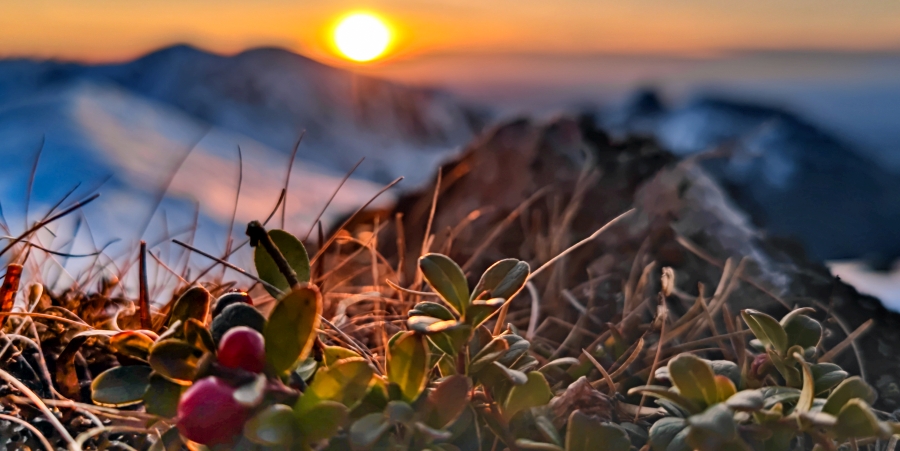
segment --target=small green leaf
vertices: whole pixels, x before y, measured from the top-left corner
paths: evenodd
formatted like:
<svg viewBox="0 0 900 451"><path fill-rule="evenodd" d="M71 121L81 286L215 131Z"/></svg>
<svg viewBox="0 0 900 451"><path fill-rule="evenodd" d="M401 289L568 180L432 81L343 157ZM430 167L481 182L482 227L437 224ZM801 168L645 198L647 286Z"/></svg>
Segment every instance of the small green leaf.
<svg viewBox="0 0 900 451"><path fill-rule="evenodd" d="M307 252L301 241L288 232L273 228L268 234L291 268L296 272L298 281L302 283L310 281L310 264ZM254 249L254 261L257 272L260 278L270 284L280 289L281 293L265 285L266 290L274 297L279 297L283 293L289 292L291 288L284 276L277 267L273 258L269 254L261 244Z"/></svg>
<svg viewBox="0 0 900 451"><path fill-rule="evenodd" d="M91 385L91 397L96 404L111 407L121 407L141 403L147 388L152 369L147 365L117 366L107 370L94 379Z"/></svg>
<svg viewBox="0 0 900 451"><path fill-rule="evenodd" d="M746 309L741 312L742 317L755 336L766 346L771 346L779 353L784 353L788 347L788 340L787 333L780 323L770 316L762 312L750 309Z"/></svg>
<svg viewBox="0 0 900 451"><path fill-rule="evenodd" d="M800 413L806 413L811 409L815 398L815 387L813 377L808 364L804 361L800 360L803 377L803 379L800 396L797 403L795 410Z"/></svg>
<svg viewBox="0 0 900 451"><path fill-rule="evenodd" d="M207 352L215 352L217 347L209 331L204 324L194 318L190 318L183 324L185 341Z"/></svg>
<svg viewBox="0 0 900 451"><path fill-rule="evenodd" d="M876 397L876 393L864 380L857 376L853 376L840 383L830 395L822 409L822 412L837 416L843 407L852 400L857 398L869 404L875 403Z"/></svg>
<svg viewBox="0 0 900 451"><path fill-rule="evenodd" d="M193 318L205 325L209 310L211 299L210 293L202 286L196 285L186 291L177 299L172 308L168 323L170 327L177 321L185 322L188 318Z"/></svg>
<svg viewBox="0 0 900 451"><path fill-rule="evenodd" d="M349 417L348 408L343 404L333 401L321 401L302 415L298 417L298 423L300 435L306 444L311 445L323 440L330 438L336 434L340 428L346 425Z"/></svg>
<svg viewBox="0 0 900 451"><path fill-rule="evenodd" d="M503 416L507 421L520 411L534 407L545 405L552 399L553 394L543 374L536 371L528 373L528 380L526 384L512 387L503 405Z"/></svg>
<svg viewBox="0 0 900 451"><path fill-rule="evenodd" d="M319 324L322 310L322 297L315 285L307 284L292 291L275 305L264 331L266 358L269 366L275 374L281 374L292 368L301 360L305 359L311 351Z"/></svg>
<svg viewBox="0 0 900 451"><path fill-rule="evenodd" d="M810 364L810 366L815 382L815 391L817 395L825 392L836 386L848 377L849 374L836 364L830 363Z"/></svg>
<svg viewBox="0 0 900 451"><path fill-rule="evenodd" d="M428 316L442 320L455 320L456 318L451 311L441 304L433 302L429 302L421 302L415 305L413 309L408 312L408 317L419 316Z"/></svg>
<svg viewBox="0 0 900 451"><path fill-rule="evenodd" d="M765 399L760 391L751 389L738 392L726 400L725 404L734 410L751 412L761 410L764 406Z"/></svg>
<svg viewBox="0 0 900 451"><path fill-rule="evenodd" d="M554 444L548 443L539 442L527 439L520 439L522 438L516 440L516 446L520 449L524 450L543 451L567 451L562 448Z"/></svg>
<svg viewBox="0 0 900 451"><path fill-rule="evenodd" d="M576 410L569 415L566 439L566 451L593 451L597 450L614 451L628 451L631 447L631 443L625 430L618 426L610 423L604 423Z"/></svg>
<svg viewBox="0 0 900 451"><path fill-rule="evenodd" d="M295 418L292 409L288 406L281 404L274 404L262 410L245 423L244 428L244 436L255 443L266 446L290 446L294 440L294 431L296 428Z"/></svg>
<svg viewBox="0 0 900 451"><path fill-rule="evenodd" d="M495 361L489 366L498 369L506 380L510 382L513 385L525 385L528 381L528 376L524 372L517 370L511 369L500 363Z"/></svg>
<svg viewBox="0 0 900 451"><path fill-rule="evenodd" d="M479 351L476 355L472 357L471 362L468 369L470 374L476 374L482 369L499 358L504 355L509 348L508 342L501 337L497 337L491 341Z"/></svg>
<svg viewBox="0 0 900 451"><path fill-rule="evenodd" d="M468 284L465 275L460 267L451 259L441 254L430 253L419 258L419 267L428 283L441 297L453 309L459 314L464 314L469 302Z"/></svg>
<svg viewBox="0 0 900 451"><path fill-rule="evenodd" d="M504 300L510 299L523 288L530 274L530 266L526 262L515 259L506 259L497 262L487 269L476 286L472 293L472 300L481 299L500 298Z"/></svg>
<svg viewBox="0 0 900 451"><path fill-rule="evenodd" d="M455 326L439 333L430 335L429 338L440 350L449 355L453 356L457 355L460 350L469 340L473 329L468 324L460 323Z"/></svg>
<svg viewBox="0 0 900 451"><path fill-rule="evenodd" d="M118 333L109 339L109 346L118 354L145 361L148 357L150 348L153 344L153 340L148 336L136 331L130 330Z"/></svg>
<svg viewBox="0 0 900 451"><path fill-rule="evenodd" d="M415 418L416 412L410 404L403 401L395 401L397 400L388 402L384 412L385 415L390 422L396 424L408 424Z"/></svg>
<svg viewBox="0 0 900 451"><path fill-rule="evenodd" d="M295 407L296 415L302 415L309 411L318 403L322 401L337 401L348 407L352 407L365 395L373 376L373 370L366 360L362 358L348 358L339 361L334 365L318 371L313 380L298 401Z"/></svg>
<svg viewBox="0 0 900 451"><path fill-rule="evenodd" d="M350 440L355 449L367 449L377 442L382 435L390 429L392 425L382 413L373 413L364 416L352 424L349 431Z"/></svg>
<svg viewBox="0 0 900 451"><path fill-rule="evenodd" d="M144 404L147 412L156 415L168 418L176 417L177 409L181 394L185 391L186 387L182 385L172 382L158 374L152 373L149 379L149 385L144 396Z"/></svg>
<svg viewBox="0 0 900 451"><path fill-rule="evenodd" d="M444 320L429 316L412 316L407 319L407 324L410 329L417 332L428 335L440 333L452 328L460 324L456 319Z"/></svg>
<svg viewBox="0 0 900 451"><path fill-rule="evenodd" d="M669 401L675 404L680 408L690 413L698 413L702 411L701 404L684 396L676 391L662 386L640 386L631 388L628 392L628 395L639 393Z"/></svg>
<svg viewBox="0 0 900 451"><path fill-rule="evenodd" d="M424 336L414 332L407 332L396 340L390 347L390 351L387 357L387 375L390 382L399 386L404 400L412 403L424 389L429 369L429 351L427 342Z"/></svg>
<svg viewBox="0 0 900 451"><path fill-rule="evenodd" d="M821 324L817 321L805 315L799 315L792 317L787 323L782 323L788 338L788 342L789 346L799 345L804 349L817 346L822 336L823 330Z"/></svg>
<svg viewBox="0 0 900 451"><path fill-rule="evenodd" d="M471 302L466 312L464 321L474 327L478 327L486 321L496 312L502 307L505 302L504 298L494 298L487 300L476 300Z"/></svg>
<svg viewBox="0 0 900 451"><path fill-rule="evenodd" d="M669 374L672 382L683 396L699 404L708 406L718 403L718 391L714 374L710 365L702 359L692 354L685 353L677 356L668 363Z"/></svg>
<svg viewBox="0 0 900 451"><path fill-rule="evenodd" d="M884 433L881 428L880 423L874 413L866 402L859 398L855 398L848 401L841 409L837 417L837 421L833 430L837 434L840 439L881 437Z"/></svg>
<svg viewBox="0 0 900 451"><path fill-rule="evenodd" d="M695 449L704 450L710 450L727 449L726 445L738 438L737 433L737 426L734 420L732 411L725 404L716 404L700 414L691 416L688 420L690 426L686 442Z"/></svg>
<svg viewBox="0 0 900 451"><path fill-rule="evenodd" d="M357 353L349 349L339 346L325 346L323 353L323 359L322 364L327 367L333 365L340 360L348 358L357 358L362 357Z"/></svg>
<svg viewBox="0 0 900 451"><path fill-rule="evenodd" d="M181 385L189 385L196 375L199 361L203 354L202 350L183 341L175 339L166 339L156 343L151 349L148 361L153 370L170 380Z"/></svg>
<svg viewBox="0 0 900 451"><path fill-rule="evenodd" d="M461 375L455 375L443 379L428 395L428 402L430 413L428 420L428 424L433 427L441 429L446 427L460 415L468 404L470 397L471 381L468 377Z"/></svg>
<svg viewBox="0 0 900 451"><path fill-rule="evenodd" d="M649 438L652 451L665 451L678 434L682 432L688 425L687 421L681 418L673 417L665 417L655 422L651 427L649 431Z"/></svg>

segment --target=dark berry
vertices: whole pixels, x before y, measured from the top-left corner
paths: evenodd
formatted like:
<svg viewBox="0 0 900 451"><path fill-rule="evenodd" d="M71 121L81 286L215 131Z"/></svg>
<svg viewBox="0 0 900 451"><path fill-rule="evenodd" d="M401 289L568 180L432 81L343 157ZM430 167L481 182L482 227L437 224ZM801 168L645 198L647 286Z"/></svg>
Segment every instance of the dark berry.
<svg viewBox="0 0 900 451"><path fill-rule="evenodd" d="M211 333L214 341L218 344L225 333L233 327L242 326L246 326L259 332L262 333L266 324L266 320L264 316L251 305L243 303L235 303L225 308L222 313L213 320L211 327Z"/></svg>
<svg viewBox="0 0 900 451"><path fill-rule="evenodd" d="M241 291L230 292L220 296L217 300L212 314L213 318L217 317L225 308L233 304L242 303L253 305L253 301L248 293Z"/></svg>

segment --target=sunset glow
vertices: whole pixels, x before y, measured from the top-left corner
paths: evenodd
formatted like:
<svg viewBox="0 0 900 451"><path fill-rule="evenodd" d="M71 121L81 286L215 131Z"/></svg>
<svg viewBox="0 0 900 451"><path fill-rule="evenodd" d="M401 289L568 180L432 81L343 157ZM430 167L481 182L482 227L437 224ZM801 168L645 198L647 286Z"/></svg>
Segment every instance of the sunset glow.
<svg viewBox="0 0 900 451"><path fill-rule="evenodd" d="M361 62L371 61L383 55L391 41L391 32L387 25L380 18L368 13L354 13L341 20L334 31L334 42L337 48L343 56L351 60Z"/></svg>

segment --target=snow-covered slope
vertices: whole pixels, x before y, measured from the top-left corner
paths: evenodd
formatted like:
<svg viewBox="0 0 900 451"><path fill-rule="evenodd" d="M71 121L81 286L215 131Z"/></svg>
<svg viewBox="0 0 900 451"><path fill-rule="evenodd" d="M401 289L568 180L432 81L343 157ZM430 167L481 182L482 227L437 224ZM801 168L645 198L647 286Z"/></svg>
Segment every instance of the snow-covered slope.
<svg viewBox="0 0 900 451"><path fill-rule="evenodd" d="M23 206L31 167L41 140L45 139L36 177L29 217L33 221L75 184L83 184L72 198L87 194L100 185L101 198L85 209L86 219L98 243L121 237L123 249L133 244L148 221L150 226L144 237L151 242L162 239L165 232L189 230L197 207L200 215L199 243L208 249L220 252L224 245L225 230L231 219L239 176L238 145L243 155L243 170L236 233L241 234L241 223L267 216L277 200L286 176L288 156L244 135L204 123L171 106L135 95L119 87L81 80L56 85L33 96L4 104L0 110L0 147L5 175L0 181L0 193L6 218L15 231L24 229ZM287 229L304 233L342 178L339 172L308 162L295 162L288 202ZM328 223L366 202L382 186L370 181L351 179L337 195L325 218ZM173 172L166 198L152 219L156 194L166 187ZM390 194L381 200L390 201Z"/></svg>
<svg viewBox="0 0 900 451"><path fill-rule="evenodd" d="M407 185L424 182L423 166L431 168L474 136L478 123L476 116L444 93L420 88L412 88L330 67L285 50L270 48L252 50L232 56L210 54L189 46L180 45L164 49L127 63L95 66L23 60L0 62L0 104L22 98L28 98L49 87L74 80L89 80L101 84L113 84L130 92L171 106L202 122L246 135L283 153L290 153L302 131L306 133L299 157L339 172L346 171L362 157L368 159L357 174L382 183L401 175L411 177Z"/></svg>

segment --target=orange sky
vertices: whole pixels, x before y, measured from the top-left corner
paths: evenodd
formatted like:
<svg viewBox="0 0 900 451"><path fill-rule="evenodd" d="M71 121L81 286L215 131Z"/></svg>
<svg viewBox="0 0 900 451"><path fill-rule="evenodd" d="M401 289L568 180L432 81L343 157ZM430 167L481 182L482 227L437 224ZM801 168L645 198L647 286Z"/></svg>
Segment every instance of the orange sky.
<svg viewBox="0 0 900 451"><path fill-rule="evenodd" d="M335 19L351 10L364 9L380 13L398 29L402 38L394 50L394 60L438 53L507 53L530 52L570 54L606 52L703 53L725 49L768 49L801 48L866 50L900 49L900 2L891 0L457 0L304 1L300 0L156 0L144 2L111 0L2 0L0 7L0 56L32 56L101 61L122 60L174 42L188 42L210 50L228 53L259 45L277 45L328 61L330 57L324 38Z"/></svg>

